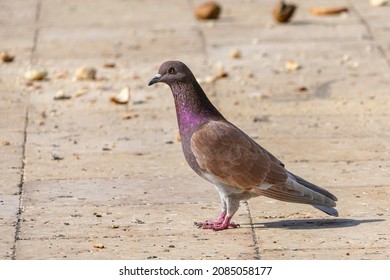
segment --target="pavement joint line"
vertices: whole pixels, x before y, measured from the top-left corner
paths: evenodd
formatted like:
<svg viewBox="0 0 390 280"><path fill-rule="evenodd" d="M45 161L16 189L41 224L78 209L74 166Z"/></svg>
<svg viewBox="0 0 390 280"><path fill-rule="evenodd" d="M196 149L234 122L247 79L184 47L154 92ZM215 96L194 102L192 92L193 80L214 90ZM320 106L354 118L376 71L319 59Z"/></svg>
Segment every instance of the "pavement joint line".
<svg viewBox="0 0 390 280"><path fill-rule="evenodd" d="M26 105L26 110L23 130L24 136L23 135L22 154L21 174L20 183L18 184L19 206L18 204L17 219L15 228L14 243L12 249L12 260L16 260L17 248L17 242L19 238L23 209L23 191L25 180L26 157L27 143L27 138L28 134L27 132L29 120L29 98L27 98ZM36 49L39 35L39 28L37 25L34 34L33 44L30 55L30 64L32 63ZM41 0L38 0L36 7L35 16L35 24L37 24L39 20L41 12Z"/></svg>
<svg viewBox="0 0 390 280"><path fill-rule="evenodd" d="M199 21L196 21L196 29L200 38L202 47L202 52L205 58L205 60L208 64L209 60L209 57L207 49L208 49L207 39L203 29ZM191 9L189 10L194 10L196 6L196 5L193 0L188 0L188 2L190 6ZM215 89L215 84L213 84L213 89Z"/></svg>
<svg viewBox="0 0 390 280"><path fill-rule="evenodd" d="M389 60L385 53L385 51L381 45L378 45L376 46L378 50L385 60L387 65L390 71L390 58Z"/></svg>
<svg viewBox="0 0 390 280"><path fill-rule="evenodd" d="M374 43L381 56L383 57L386 62L387 66L389 69L390 71L390 61L388 57L386 55L385 51L381 45L377 44L376 43L375 37L372 31L371 27L364 17L360 12L353 4L353 3L354 2L349 0L348 2L349 4L353 9L362 25L365 26L366 29L369 35L367 39Z"/></svg>
<svg viewBox="0 0 390 280"><path fill-rule="evenodd" d="M29 102L27 101L26 113L25 117L24 130L24 135L22 149L22 155L21 174L20 183L18 184L18 188L19 202L17 214L17 219L15 227L14 243L12 249L12 259L16 261L17 246L17 242L19 239L20 230L21 222L22 218L21 218L23 211L22 198L23 200L23 191L25 180L26 155L27 139L27 131L29 120L29 105L28 107Z"/></svg>
<svg viewBox="0 0 390 280"><path fill-rule="evenodd" d="M249 204L246 200L244 203L245 207L246 206L250 222L251 229L251 233L253 240L255 250L255 254L254 259L259 260L261 260L260 249L256 233L254 226L253 219L250 208Z"/></svg>
<svg viewBox="0 0 390 280"><path fill-rule="evenodd" d="M363 16L359 11L353 4L353 3L354 2L349 0L348 2L350 6L353 10L357 16L360 22L365 28L368 33L368 37L364 39L368 39L370 41L375 41L372 30L370 26L367 22Z"/></svg>
<svg viewBox="0 0 390 280"><path fill-rule="evenodd" d="M39 37L40 29L38 25L39 19L40 19L41 9L42 3L41 5L41 0L38 0L36 7L35 18L35 23L36 27L34 33L33 44L32 49L30 55L30 63L32 63L35 55Z"/></svg>

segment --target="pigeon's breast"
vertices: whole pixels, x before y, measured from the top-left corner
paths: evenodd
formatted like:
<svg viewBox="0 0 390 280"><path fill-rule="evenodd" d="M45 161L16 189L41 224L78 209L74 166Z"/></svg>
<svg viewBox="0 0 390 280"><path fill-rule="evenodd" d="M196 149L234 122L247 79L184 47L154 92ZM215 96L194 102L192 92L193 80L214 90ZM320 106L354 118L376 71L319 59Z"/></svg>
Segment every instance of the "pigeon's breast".
<svg viewBox="0 0 390 280"><path fill-rule="evenodd" d="M186 133L180 133L181 137L181 141L183 153L186 160L188 164L199 176L203 177L202 171L197 161L191 148L191 137L193 133L193 131L189 131Z"/></svg>

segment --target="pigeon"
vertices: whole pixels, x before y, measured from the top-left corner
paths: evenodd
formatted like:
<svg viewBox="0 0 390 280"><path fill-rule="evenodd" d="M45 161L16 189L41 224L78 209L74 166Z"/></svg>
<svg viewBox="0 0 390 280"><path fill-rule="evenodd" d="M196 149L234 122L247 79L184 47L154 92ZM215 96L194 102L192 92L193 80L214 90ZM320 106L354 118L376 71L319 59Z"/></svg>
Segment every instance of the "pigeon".
<svg viewBox="0 0 390 280"><path fill-rule="evenodd" d="M170 87L174 100L182 148L185 158L189 165L199 176L215 185L220 196L222 211L217 219L194 223L199 227L205 229L222 230L230 228L237 228L239 225L230 221L240 206L240 201L259 196L263 196L287 202L309 204L329 215L337 217L339 212L335 209L337 198L326 190L288 171L283 163L223 116L210 101L189 68L183 63L179 61L166 61L160 67L157 74L149 81L149 86L158 83L165 83Z"/></svg>

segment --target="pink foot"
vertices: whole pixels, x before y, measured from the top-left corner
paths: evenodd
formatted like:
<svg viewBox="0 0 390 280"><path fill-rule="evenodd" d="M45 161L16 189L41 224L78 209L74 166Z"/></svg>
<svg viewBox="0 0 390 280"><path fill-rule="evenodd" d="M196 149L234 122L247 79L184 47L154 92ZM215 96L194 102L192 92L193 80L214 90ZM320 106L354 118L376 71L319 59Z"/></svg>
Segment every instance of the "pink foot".
<svg viewBox="0 0 390 280"><path fill-rule="evenodd" d="M222 212L220 216L217 220L213 221L207 221L198 223L194 223L200 228L201 227L203 229L212 229L216 231L221 230L228 229L229 227L236 228L240 225L230 222L232 216L226 216L226 213L223 213L224 215L222 218Z"/></svg>
<svg viewBox="0 0 390 280"><path fill-rule="evenodd" d="M194 224L200 228L201 227L208 226L216 224L221 224L224 220L226 215L226 211L222 211L218 218L215 220L207 220L203 222L194 222Z"/></svg>

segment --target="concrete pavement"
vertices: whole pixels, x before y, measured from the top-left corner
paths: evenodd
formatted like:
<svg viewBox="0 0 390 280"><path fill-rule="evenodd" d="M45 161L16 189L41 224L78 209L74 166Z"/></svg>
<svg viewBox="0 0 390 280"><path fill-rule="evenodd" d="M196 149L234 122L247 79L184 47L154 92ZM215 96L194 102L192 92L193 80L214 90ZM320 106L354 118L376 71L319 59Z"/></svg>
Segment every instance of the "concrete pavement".
<svg viewBox="0 0 390 280"><path fill-rule="evenodd" d="M390 255L389 223L390 169L390 91L390 6L372 7L368 1L316 1L315 6L348 6L348 14L319 17L309 14L312 1L294 1L300 6L291 23L284 25L275 24L270 17L274 1L221 1L223 9L220 20L198 22L193 15L193 8L202 1L104 1L17 0L0 2L0 22L1 50L16 56L13 62L0 64L0 259L388 259ZM284 162L289 170L328 189L338 197L339 218L330 218L309 206L281 203L263 197L243 202L235 218L241 228L218 232L197 229L192 222L216 217L219 212L219 197L213 186L197 177L186 164L176 137L177 127L173 101L169 89L162 85L147 87L148 82L163 61L177 59L186 63L200 80L209 97L225 116ZM23 76L27 69L40 66L48 70L48 79L28 84ZM96 67L96 81L73 81L74 72L82 65ZM125 106L110 102L110 97L126 86L131 87L131 102ZM228 73L228 77L206 82L222 68ZM298 63L301 67L294 71L285 70L286 61ZM59 90L72 97L65 100L53 100ZM232 50L240 50L241 58L233 59L229 55ZM114 63L116 67L106 68L106 63ZM94 248L101 243L105 248Z"/></svg>

